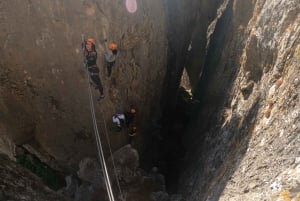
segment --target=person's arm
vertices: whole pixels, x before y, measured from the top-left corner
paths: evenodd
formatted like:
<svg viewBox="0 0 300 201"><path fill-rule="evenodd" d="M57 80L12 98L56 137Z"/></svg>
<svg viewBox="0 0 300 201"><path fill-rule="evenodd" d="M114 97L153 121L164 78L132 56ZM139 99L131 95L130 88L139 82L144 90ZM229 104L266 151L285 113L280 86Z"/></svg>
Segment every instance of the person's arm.
<svg viewBox="0 0 300 201"><path fill-rule="evenodd" d="M82 35L82 40L81 45L82 51L84 55L85 57L86 55L85 56L86 47L86 41L83 33Z"/></svg>
<svg viewBox="0 0 300 201"><path fill-rule="evenodd" d="M85 51L85 47L86 43L85 41L82 41L81 46L82 51L84 52Z"/></svg>
<svg viewBox="0 0 300 201"><path fill-rule="evenodd" d="M88 53L85 46L86 44L86 43L84 40L82 43L82 48L84 60L85 67L87 67L87 61Z"/></svg>
<svg viewBox="0 0 300 201"><path fill-rule="evenodd" d="M124 120L125 120L125 115L124 114L120 114L119 116L118 114L118 118Z"/></svg>
<svg viewBox="0 0 300 201"><path fill-rule="evenodd" d="M104 41L105 49L105 53L104 54L106 61L109 61L110 54L109 56L108 42L106 38Z"/></svg>
<svg viewBox="0 0 300 201"><path fill-rule="evenodd" d="M106 53L109 49L108 48L108 40L106 39L104 40L105 48Z"/></svg>

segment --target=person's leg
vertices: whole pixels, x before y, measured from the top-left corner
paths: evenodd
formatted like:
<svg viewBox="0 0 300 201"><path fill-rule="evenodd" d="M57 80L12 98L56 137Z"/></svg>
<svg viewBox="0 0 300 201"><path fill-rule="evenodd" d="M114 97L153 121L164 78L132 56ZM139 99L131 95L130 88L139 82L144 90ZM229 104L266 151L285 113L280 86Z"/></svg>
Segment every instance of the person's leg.
<svg viewBox="0 0 300 201"><path fill-rule="evenodd" d="M117 125L117 132L120 132L122 129L123 128L119 125Z"/></svg>
<svg viewBox="0 0 300 201"><path fill-rule="evenodd" d="M126 126L128 129L129 127L131 122L130 121L128 117L125 118Z"/></svg>
<svg viewBox="0 0 300 201"><path fill-rule="evenodd" d="M107 62L107 77L110 77L112 72L112 63L111 62Z"/></svg>
<svg viewBox="0 0 300 201"><path fill-rule="evenodd" d="M128 129L133 121L132 115L130 113L128 116L127 114L126 121L126 125Z"/></svg>
<svg viewBox="0 0 300 201"><path fill-rule="evenodd" d="M99 89L100 95L103 95L103 88L99 75L92 75L91 77L92 81L96 84L97 88Z"/></svg>
<svg viewBox="0 0 300 201"><path fill-rule="evenodd" d="M112 72L112 69L115 63L115 61L111 62L107 62L107 77L110 77Z"/></svg>
<svg viewBox="0 0 300 201"><path fill-rule="evenodd" d="M120 119L120 120L121 125L124 129L126 124L125 123L125 119Z"/></svg>
<svg viewBox="0 0 300 201"><path fill-rule="evenodd" d="M133 137L131 136L129 136L129 144L132 145Z"/></svg>
<svg viewBox="0 0 300 201"><path fill-rule="evenodd" d="M120 119L117 118L116 120L117 132L120 132L122 129Z"/></svg>

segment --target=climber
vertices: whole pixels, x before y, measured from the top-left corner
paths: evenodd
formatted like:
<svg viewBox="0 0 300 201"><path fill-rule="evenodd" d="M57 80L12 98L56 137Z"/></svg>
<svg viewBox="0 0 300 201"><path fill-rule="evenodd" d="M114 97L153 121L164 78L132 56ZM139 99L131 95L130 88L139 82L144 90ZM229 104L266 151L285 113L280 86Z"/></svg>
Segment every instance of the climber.
<svg viewBox="0 0 300 201"><path fill-rule="evenodd" d="M132 109L128 110L130 111L125 113L126 123L126 127L129 128L130 124L132 124L135 118L136 113L136 109L132 107L130 108Z"/></svg>
<svg viewBox="0 0 300 201"><path fill-rule="evenodd" d="M116 109L116 111L112 118L113 123L115 123L117 127L117 132L120 132L124 126L125 124L125 116L120 109Z"/></svg>
<svg viewBox="0 0 300 201"><path fill-rule="evenodd" d="M105 55L106 64L107 68L107 78L110 78L112 71L112 67L113 67L115 63L116 57L118 51L117 49L117 45L115 43L111 43L108 45L107 39L105 39L105 43L106 51L104 55Z"/></svg>
<svg viewBox="0 0 300 201"><path fill-rule="evenodd" d="M137 127L135 126L131 126L131 127L128 134L129 136L129 144L132 144L133 140L133 137L136 135L137 131Z"/></svg>
<svg viewBox="0 0 300 201"><path fill-rule="evenodd" d="M84 62L87 69L89 73L91 79L95 84L96 85L95 89L98 89L100 93L98 100L100 100L104 98L103 88L99 75L99 69L97 65L97 52L95 46L95 40L92 38L88 38L88 39L83 41L82 46L84 57Z"/></svg>

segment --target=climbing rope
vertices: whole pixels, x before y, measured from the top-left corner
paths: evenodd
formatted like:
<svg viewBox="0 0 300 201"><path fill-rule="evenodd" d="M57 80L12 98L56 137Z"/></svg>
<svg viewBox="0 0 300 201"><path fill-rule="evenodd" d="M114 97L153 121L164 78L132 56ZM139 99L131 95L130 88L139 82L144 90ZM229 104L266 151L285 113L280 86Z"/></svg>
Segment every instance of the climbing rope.
<svg viewBox="0 0 300 201"><path fill-rule="evenodd" d="M104 178L108 194L109 200L111 201L115 201L112 189L111 184L109 177L105 160L102 147L101 140L98 129L95 113L93 99L92 95L91 88L90 84L88 84L89 99L91 112L93 123L94 131L97 145L98 153L98 154L103 171L104 175ZM86 72L89 83L91 82L87 69Z"/></svg>
<svg viewBox="0 0 300 201"><path fill-rule="evenodd" d="M103 150L99 133L95 112L93 99L91 87L92 86L88 85L89 100L91 112L93 123L94 130L97 146L99 159L100 159L101 166L103 170L105 183L107 188L108 196L110 201L114 201L115 199L114 198L110 180L103 152ZM122 201L126 201L126 199L123 194L121 188L119 180L117 174L116 167L112 151L109 137L107 127L107 125L103 115L104 113L102 107L101 109L102 117L103 121L106 138L108 145L110 153L112 159L112 163L116 180L119 192L120 192L121 199ZM91 81L91 79L88 72L87 67L86 69L86 73L89 84ZM82 41L84 41L84 37L82 34Z"/></svg>
<svg viewBox="0 0 300 201"><path fill-rule="evenodd" d="M121 198L122 201L126 201L126 199L123 194L121 188L118 176L116 169L116 166L114 161L114 157L112 151L109 137L107 127L107 125L103 114L104 114L102 107L101 108L101 112L103 121L104 129L108 146L112 161L113 168L117 185ZM105 44L105 48L107 49L107 44ZM105 43L107 43L106 41Z"/></svg>
<svg viewBox="0 0 300 201"><path fill-rule="evenodd" d="M120 193L121 199L122 201L126 201L126 199L123 194L121 188L117 174L116 167L114 160L113 154L112 151L109 137L107 129L107 125L103 115L102 116L102 117L104 125L105 132L106 138L110 153L112 160L113 167L115 176L117 183L118 188ZM102 108L101 109L101 113L104 114Z"/></svg>
<svg viewBox="0 0 300 201"><path fill-rule="evenodd" d="M85 64L87 78L88 80L88 87L89 99L90 107L93 123L94 132L96 140L98 153L99 158L101 165L103 171L104 177L105 182L108 195L110 201L115 201L111 184L109 177L105 160L102 147L101 140L98 129L95 112L93 98L90 84L89 84L91 81L88 70L87 69ZM84 37L82 34L82 40L84 43Z"/></svg>

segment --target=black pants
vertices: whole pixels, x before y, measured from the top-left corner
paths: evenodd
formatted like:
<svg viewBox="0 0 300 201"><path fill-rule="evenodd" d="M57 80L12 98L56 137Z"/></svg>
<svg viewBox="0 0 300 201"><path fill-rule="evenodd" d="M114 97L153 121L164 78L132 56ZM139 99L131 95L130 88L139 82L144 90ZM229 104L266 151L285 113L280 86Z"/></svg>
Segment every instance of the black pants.
<svg viewBox="0 0 300 201"><path fill-rule="evenodd" d="M91 66L87 66L88 72L90 73L90 77L93 82L95 83L96 87L99 91L102 96L103 94L103 88L99 75L100 70L95 64Z"/></svg>
<svg viewBox="0 0 300 201"><path fill-rule="evenodd" d="M107 62L107 76L110 77L112 72L112 67L114 66L115 62L115 61L111 62Z"/></svg>
<svg viewBox="0 0 300 201"><path fill-rule="evenodd" d="M103 95L103 87L98 73L98 75L93 74L92 76L91 74L91 80L96 84L96 88L99 89L100 94Z"/></svg>

